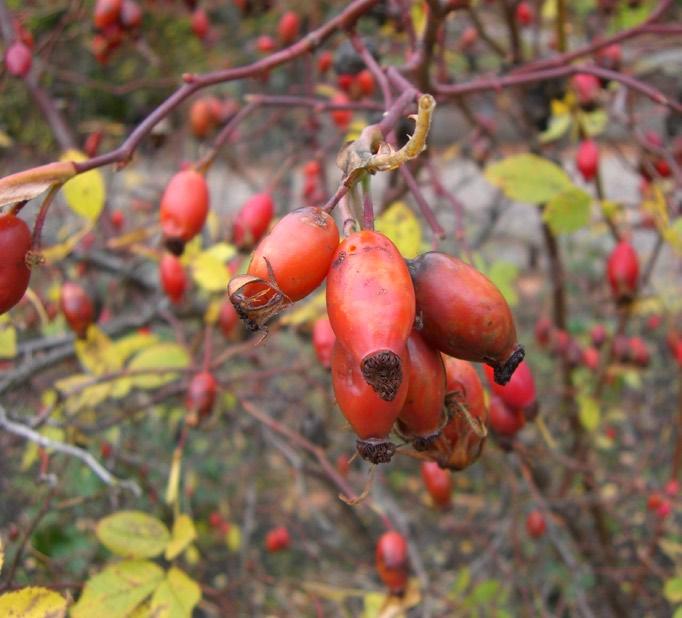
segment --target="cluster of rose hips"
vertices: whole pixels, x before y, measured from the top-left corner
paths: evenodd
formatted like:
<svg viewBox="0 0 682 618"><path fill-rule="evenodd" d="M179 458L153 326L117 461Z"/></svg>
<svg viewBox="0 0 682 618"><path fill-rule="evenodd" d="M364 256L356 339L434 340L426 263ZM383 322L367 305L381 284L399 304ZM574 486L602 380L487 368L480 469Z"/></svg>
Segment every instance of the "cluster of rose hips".
<svg viewBox="0 0 682 618"><path fill-rule="evenodd" d="M97 32L92 40L92 51L97 61L101 64L106 64L112 54L122 43L126 35L135 36L142 23L143 15L142 9L135 0L96 0L93 15L93 23Z"/></svg>
<svg viewBox="0 0 682 618"><path fill-rule="evenodd" d="M333 387L338 405L357 436L357 450L363 458L375 463L390 461L396 446L388 439L392 429L424 457L444 467L462 470L479 456L486 435L487 413L482 385L470 360L491 365L495 383L506 384L523 357L509 306L492 282L469 265L445 253L431 252L406 262L389 238L372 230L355 231L339 244L339 231L331 215L317 207L304 207L285 215L257 245L246 273L233 278L227 291L236 311L252 331L262 329L287 306L309 295L325 281L329 326L326 334L334 333L330 358Z"/></svg>

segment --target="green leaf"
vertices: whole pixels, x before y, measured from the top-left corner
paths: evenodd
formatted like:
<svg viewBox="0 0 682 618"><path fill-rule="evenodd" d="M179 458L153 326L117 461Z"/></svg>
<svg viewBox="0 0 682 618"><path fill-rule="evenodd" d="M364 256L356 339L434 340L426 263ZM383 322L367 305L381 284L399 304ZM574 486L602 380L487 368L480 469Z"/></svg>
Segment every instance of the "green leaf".
<svg viewBox="0 0 682 618"><path fill-rule="evenodd" d="M54 591L38 587L29 587L0 595L0 616L8 618L62 618L66 616L67 600Z"/></svg>
<svg viewBox="0 0 682 618"><path fill-rule="evenodd" d="M598 109L591 112L580 112L580 123L588 137L593 137L599 135L605 130L608 119L607 113L602 109Z"/></svg>
<svg viewBox="0 0 682 618"><path fill-rule="evenodd" d="M463 567L458 572L457 577L452 585L448 596L455 598L461 597L469 586L471 579L471 574L468 567Z"/></svg>
<svg viewBox="0 0 682 618"><path fill-rule="evenodd" d="M476 585L469 598L469 602L475 606L486 605L498 596L500 589L500 583L496 580L486 580Z"/></svg>
<svg viewBox="0 0 682 618"><path fill-rule="evenodd" d="M175 519L171 535L171 539L166 548L165 553L166 560L172 560L182 552L196 537L196 533L193 521L187 514L181 514Z"/></svg>
<svg viewBox="0 0 682 618"><path fill-rule="evenodd" d="M513 200L535 204L539 204L547 202L555 196L573 186L569 176L558 166L549 160L530 154L521 154L508 157L498 162L488 165L485 171L485 175L488 181L502 190L507 197Z"/></svg>
<svg viewBox="0 0 682 618"><path fill-rule="evenodd" d="M94 169L87 172L77 175L64 184L63 193L69 207L77 214L89 221L96 221L103 209L106 193L103 175L100 170ZM61 161L82 161L87 160L87 156L76 150L69 150L62 155Z"/></svg>
<svg viewBox="0 0 682 618"><path fill-rule="evenodd" d="M171 567L164 580L158 587L154 593L151 604L151 614L155 618L191 618L193 609L201 599L201 590L199 585L178 568Z"/></svg>
<svg viewBox="0 0 682 618"><path fill-rule="evenodd" d="M158 565L148 561L124 561L105 568L102 572L87 580L81 596L78 602L71 610L71 618L91 618L95 616L106 616L106 618L125 618L164 581L164 572Z"/></svg>
<svg viewBox="0 0 682 618"><path fill-rule="evenodd" d="M579 409L579 420L585 429L590 432L594 431L599 426L601 414L598 403L594 398L586 395L582 395L577 398Z"/></svg>
<svg viewBox="0 0 682 618"><path fill-rule="evenodd" d="M175 343L166 342L154 345L138 353L128 364L129 370L141 370L148 369L152 370L165 369L183 369L189 366L190 358L185 348ZM151 373L147 375L134 376L133 381L134 385L140 388L157 388L167 383L177 379L177 372L162 373Z"/></svg>
<svg viewBox="0 0 682 618"><path fill-rule="evenodd" d="M518 267L512 263L499 260L492 263L485 274L490 278L500 291L511 306L515 306L518 302L518 295L515 287L515 283L519 273Z"/></svg>
<svg viewBox="0 0 682 618"><path fill-rule="evenodd" d="M170 539L170 535L165 525L159 520L143 512L137 511L120 511L100 520L96 529L96 534L101 543L114 553L123 557L138 558L147 558L157 556L164 550Z"/></svg>
<svg viewBox="0 0 682 618"><path fill-rule="evenodd" d="M543 144L549 143L562 137L570 128L572 124L572 119L571 115L567 113L558 116L552 115L547 129L539 135L539 141Z"/></svg>
<svg viewBox="0 0 682 618"><path fill-rule="evenodd" d="M575 187L573 187L554 196L546 205L543 211L543 219L555 234L568 233L574 232L588 224L590 219L590 214L591 196L584 191Z"/></svg>
<svg viewBox="0 0 682 618"><path fill-rule="evenodd" d="M682 606L678 606L680 607L677 607L672 617L673 618L682 618Z"/></svg>
<svg viewBox="0 0 682 618"><path fill-rule="evenodd" d="M671 578L665 581L663 593L666 599L671 603L676 604L682 602L682 577Z"/></svg>
<svg viewBox="0 0 682 618"><path fill-rule="evenodd" d="M420 253L422 238L422 229L419 220L411 209L403 202L395 202L375 220L375 229L389 237L397 247L403 257L407 259L415 258Z"/></svg>

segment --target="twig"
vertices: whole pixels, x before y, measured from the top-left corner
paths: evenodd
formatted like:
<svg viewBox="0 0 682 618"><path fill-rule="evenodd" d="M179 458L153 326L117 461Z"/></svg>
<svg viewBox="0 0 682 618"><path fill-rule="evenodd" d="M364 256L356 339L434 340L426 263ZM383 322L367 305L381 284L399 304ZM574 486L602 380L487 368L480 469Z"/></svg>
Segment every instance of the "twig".
<svg viewBox="0 0 682 618"><path fill-rule="evenodd" d="M33 430L25 425L9 420L4 407L0 404L0 426L8 432L22 437L44 448L53 450L79 459L88 466L101 481L108 485L129 490L136 496L141 496L141 490L135 481L128 479L118 479L99 463L92 454L78 447L51 439Z"/></svg>
<svg viewBox="0 0 682 618"><path fill-rule="evenodd" d="M439 239L443 239L446 235L444 230L438 221L433 211L426 200L410 170L405 166L400 166L400 172L419 207L422 214L431 228L435 236Z"/></svg>

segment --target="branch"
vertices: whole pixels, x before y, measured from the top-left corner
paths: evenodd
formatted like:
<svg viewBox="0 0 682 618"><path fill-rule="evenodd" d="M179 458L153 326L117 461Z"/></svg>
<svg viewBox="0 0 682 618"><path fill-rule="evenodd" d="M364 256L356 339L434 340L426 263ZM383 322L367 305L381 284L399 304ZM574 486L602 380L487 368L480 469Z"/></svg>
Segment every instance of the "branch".
<svg viewBox="0 0 682 618"><path fill-rule="evenodd" d="M523 73L516 73L505 76L485 78L458 84L436 84L436 92L441 95L456 96L490 90L500 90L506 87L565 77L581 73L591 74L604 79L616 81L631 89L641 93L650 98L657 103L668 107L677 112L682 114L682 103L668 99L661 91L630 76L614 71L591 65L572 65Z"/></svg>
<svg viewBox="0 0 682 618"><path fill-rule="evenodd" d="M128 161L139 144L158 122L167 116L184 101L196 92L209 86L259 75L313 51L335 32L342 29L350 28L360 16L380 0L355 0L344 11L316 30L312 31L296 43L259 61L240 67L221 70L200 75L188 74L183 76L185 84L180 87L138 125L119 147L110 152L86 161L74 164L78 173L113 163L124 163Z"/></svg>
<svg viewBox="0 0 682 618"><path fill-rule="evenodd" d="M13 434L19 436L44 448L53 450L79 459L89 467L97 477L107 485L127 489L137 496L141 496L141 491L137 483L130 479L118 479L102 466L92 454L78 447L51 439L33 430L25 425L9 420L4 407L0 404L0 427Z"/></svg>

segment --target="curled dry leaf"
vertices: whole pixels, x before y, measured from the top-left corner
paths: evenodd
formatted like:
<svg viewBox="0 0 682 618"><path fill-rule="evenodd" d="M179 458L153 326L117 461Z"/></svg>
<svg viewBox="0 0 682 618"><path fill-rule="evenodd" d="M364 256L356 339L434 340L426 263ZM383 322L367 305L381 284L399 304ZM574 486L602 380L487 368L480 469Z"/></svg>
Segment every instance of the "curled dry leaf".
<svg viewBox="0 0 682 618"><path fill-rule="evenodd" d="M354 185L364 172L373 174L379 171L390 171L396 169L407 161L416 158L426 147L426 141L430 129L432 117L436 104L434 97L429 94L425 94L419 97L417 115L410 117L415 120L415 129L414 133L403 147L397 151L389 144L383 141L383 137L377 125L371 125L365 128L358 139L346 145L337 156L337 165L344 173L344 184L349 187Z"/></svg>
<svg viewBox="0 0 682 618"><path fill-rule="evenodd" d="M48 164L7 176L0 180L0 206L33 199L56 184L61 184L76 174L76 170L72 161L62 161Z"/></svg>

